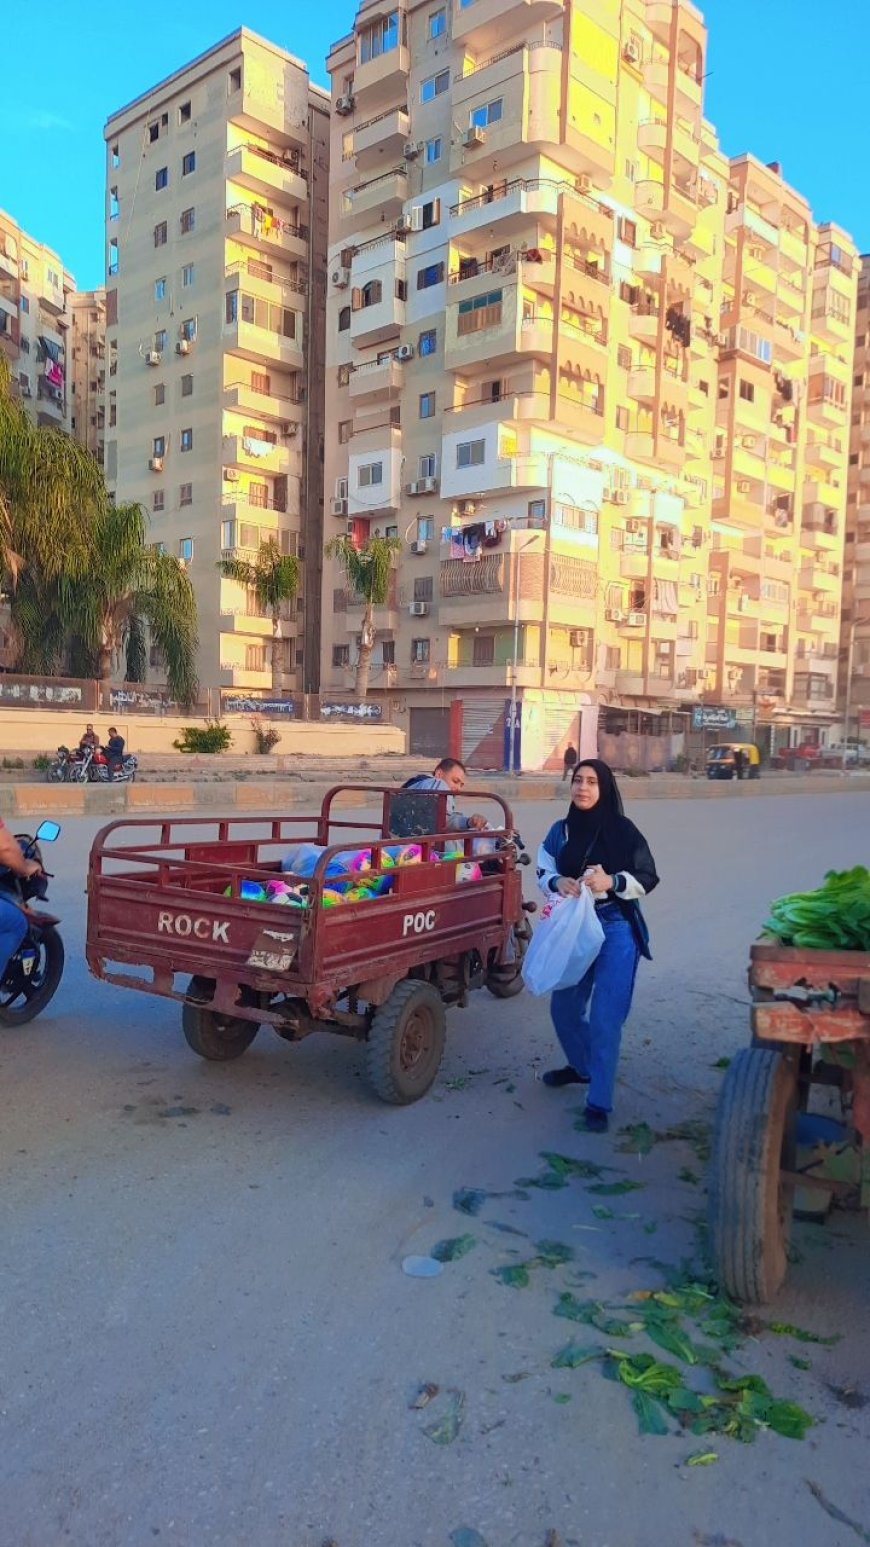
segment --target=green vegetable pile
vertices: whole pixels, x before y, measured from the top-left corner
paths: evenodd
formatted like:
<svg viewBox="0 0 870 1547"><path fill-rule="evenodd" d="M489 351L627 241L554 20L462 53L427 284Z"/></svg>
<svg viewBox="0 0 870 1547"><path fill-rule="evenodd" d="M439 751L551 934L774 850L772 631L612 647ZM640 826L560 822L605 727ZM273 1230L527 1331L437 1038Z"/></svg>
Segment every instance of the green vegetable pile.
<svg viewBox="0 0 870 1547"><path fill-rule="evenodd" d="M813 892L791 894L772 903L770 916L764 927L765 933L776 938L784 945L821 950L870 951L870 871L862 865L848 871L827 873L824 884Z"/></svg>

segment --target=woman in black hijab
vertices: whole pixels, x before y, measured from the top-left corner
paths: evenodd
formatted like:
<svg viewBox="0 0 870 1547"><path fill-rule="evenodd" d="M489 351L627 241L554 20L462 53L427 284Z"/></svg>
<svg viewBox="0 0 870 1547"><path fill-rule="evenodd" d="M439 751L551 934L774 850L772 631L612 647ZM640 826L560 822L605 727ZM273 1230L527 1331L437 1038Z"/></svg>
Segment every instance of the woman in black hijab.
<svg viewBox="0 0 870 1547"><path fill-rule="evenodd" d="M599 759L583 759L574 767L568 816L552 825L539 851L537 875L542 890L548 895L577 896L585 885L592 894L605 937L601 952L580 983L552 994L550 1015L567 1060L567 1066L544 1073L543 1081L550 1086L589 1085L585 1116L587 1130L606 1131L612 1106L622 1029L630 1010L639 956L650 958L649 937L638 900L659 884L652 855L644 836L624 814L621 798L611 768Z"/></svg>

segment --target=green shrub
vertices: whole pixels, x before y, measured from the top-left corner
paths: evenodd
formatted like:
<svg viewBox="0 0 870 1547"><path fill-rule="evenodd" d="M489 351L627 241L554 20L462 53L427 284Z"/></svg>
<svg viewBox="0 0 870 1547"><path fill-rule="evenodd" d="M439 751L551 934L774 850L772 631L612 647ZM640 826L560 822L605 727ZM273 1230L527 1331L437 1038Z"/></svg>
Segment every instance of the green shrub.
<svg viewBox="0 0 870 1547"><path fill-rule="evenodd" d="M15 770L24 769L26 765L23 759L19 758L8 758L4 756L2 760L2 766L4 770Z"/></svg>
<svg viewBox="0 0 870 1547"><path fill-rule="evenodd" d="M232 735L229 728L218 721L206 721L205 727L185 727L180 738L174 741L173 745L179 752L187 754L213 754L228 750L232 743Z"/></svg>
<svg viewBox="0 0 870 1547"><path fill-rule="evenodd" d="M54 760L49 754L38 754L32 761L33 768L38 771L44 772L50 767Z"/></svg>
<svg viewBox="0 0 870 1547"><path fill-rule="evenodd" d="M249 722L255 737L257 754L268 755L280 740L280 734L272 727L265 727L261 718L255 717Z"/></svg>

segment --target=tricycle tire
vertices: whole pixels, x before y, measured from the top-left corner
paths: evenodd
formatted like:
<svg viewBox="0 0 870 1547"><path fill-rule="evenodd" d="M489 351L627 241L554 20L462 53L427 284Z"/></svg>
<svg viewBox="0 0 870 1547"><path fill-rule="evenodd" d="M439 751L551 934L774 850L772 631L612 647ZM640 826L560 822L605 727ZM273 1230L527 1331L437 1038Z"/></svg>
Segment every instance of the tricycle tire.
<svg viewBox="0 0 870 1547"><path fill-rule="evenodd" d="M506 1000L517 996L524 990L525 984L520 969L515 977L509 980L501 980L491 977L486 979L486 987L493 996L500 1000Z"/></svg>
<svg viewBox="0 0 870 1547"><path fill-rule="evenodd" d="M239 1057L248 1049L260 1029L257 1023L243 1018L226 1015L195 1004L185 1003L182 1008L182 1029L187 1042L191 1049L201 1057L210 1061L229 1061Z"/></svg>
<svg viewBox="0 0 870 1547"><path fill-rule="evenodd" d="M367 1072L371 1088L381 1100L394 1105L410 1104L426 1094L436 1078L444 1054L446 1023L445 1007L439 994L430 984L412 980L402 980L393 990L386 1002L375 1012L369 1032L366 1053Z"/></svg>
<svg viewBox="0 0 870 1547"><path fill-rule="evenodd" d="M757 1047L740 1050L728 1069L720 1095L714 1135L709 1200L710 1249L713 1267L721 1288L734 1299L749 1304L763 1304L775 1296L786 1278L794 1192L781 1178L781 1169L793 1169L796 1137L797 1079L794 1064L780 1053Z"/></svg>

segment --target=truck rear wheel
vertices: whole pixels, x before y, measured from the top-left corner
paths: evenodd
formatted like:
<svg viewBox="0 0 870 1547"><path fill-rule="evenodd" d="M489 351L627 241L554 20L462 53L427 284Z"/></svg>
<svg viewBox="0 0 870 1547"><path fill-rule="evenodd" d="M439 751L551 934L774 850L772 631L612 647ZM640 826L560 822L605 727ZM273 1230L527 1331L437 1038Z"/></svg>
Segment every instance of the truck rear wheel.
<svg viewBox="0 0 870 1547"><path fill-rule="evenodd" d="M242 1018L228 1015L191 1003L184 1003L182 1010L182 1030L190 1048L201 1057L210 1061L229 1061L239 1057L248 1049L260 1029L258 1023Z"/></svg>
<svg viewBox="0 0 870 1547"><path fill-rule="evenodd" d="M796 1137L797 1080L794 1065L781 1054L761 1047L744 1049L737 1054L725 1076L717 1112L711 1170L709 1208L710 1242L713 1267L722 1289L738 1301L757 1305L774 1298L786 1277L794 1191L780 1176L783 1169L793 1169Z"/></svg>
<svg viewBox="0 0 870 1547"><path fill-rule="evenodd" d="M446 1026L445 1007L438 992L429 984L413 980L402 980L393 990L386 1002L375 1012L369 1032L366 1053L367 1072L370 1084L376 1095L389 1104L402 1105L416 1101L430 1089L437 1075L444 1054Z"/></svg>

